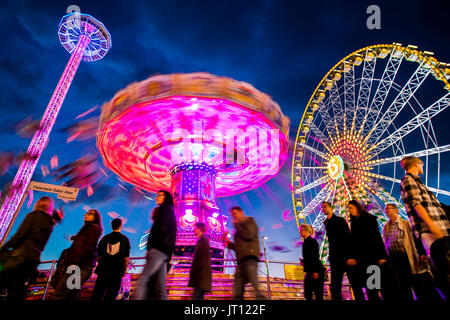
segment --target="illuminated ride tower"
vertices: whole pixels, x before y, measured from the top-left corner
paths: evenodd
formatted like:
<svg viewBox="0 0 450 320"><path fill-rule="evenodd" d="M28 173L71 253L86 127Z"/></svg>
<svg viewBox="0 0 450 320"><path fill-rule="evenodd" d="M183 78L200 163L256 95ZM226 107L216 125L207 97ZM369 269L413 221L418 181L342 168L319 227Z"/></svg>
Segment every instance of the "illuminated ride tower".
<svg viewBox="0 0 450 320"><path fill-rule="evenodd" d="M189 256L197 241L193 231L196 222L206 223L213 258L224 258L223 236L228 235L227 217L221 213L215 202L216 197L236 195L259 186L277 174L287 157L287 140L290 120L283 115L279 106L268 96L246 83L205 73L187 74L158 75L130 85L116 94L113 99L103 105L97 137L97 146L106 166L125 181L139 188L152 192L163 190L171 191L174 196L178 230L176 256Z"/></svg>
<svg viewBox="0 0 450 320"><path fill-rule="evenodd" d="M30 182L39 159L49 140L49 136L59 111L74 77L81 60L88 61L94 61L103 58L111 47L111 37L104 25L90 15L77 13L72 13L63 17L60 22L58 32L59 40L63 46L71 55L62 75L52 96L45 112L41 120L39 129L35 133L27 151L28 157L22 161L8 194L0 210L0 238L3 238L15 218L19 204Z"/></svg>

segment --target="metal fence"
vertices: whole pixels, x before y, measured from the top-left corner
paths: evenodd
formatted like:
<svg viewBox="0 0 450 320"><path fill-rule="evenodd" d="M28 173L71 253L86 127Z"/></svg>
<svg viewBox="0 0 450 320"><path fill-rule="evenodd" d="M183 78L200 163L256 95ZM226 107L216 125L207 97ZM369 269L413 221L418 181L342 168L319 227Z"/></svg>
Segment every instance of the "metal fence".
<svg viewBox="0 0 450 320"><path fill-rule="evenodd" d="M269 265L301 265L297 262L268 260L260 260L266 267L266 271L260 270L264 268L258 270L259 274L265 277L265 281L267 288L268 297L270 300L272 295L271 288L271 284L280 283L292 288L298 289L298 293L302 292L303 284L302 279L296 280L290 280L277 277L271 277L269 270ZM211 262L213 270L213 274L233 274L234 268L236 268L237 263L237 259L223 259L211 258ZM43 295L42 299L46 300L51 280L55 270L56 270L57 260L53 260L49 261L40 262L40 274L46 274L45 287L42 283ZM191 264L189 262L194 258L190 257L184 257L174 256L171 261L172 267L169 274L189 272ZM135 274L139 274L141 270L145 265L146 261L146 257L130 257L128 269L128 273ZM324 293L329 296L329 282L327 279L324 284L325 288ZM214 270L222 267L223 271ZM40 286L36 286L33 288L37 288Z"/></svg>

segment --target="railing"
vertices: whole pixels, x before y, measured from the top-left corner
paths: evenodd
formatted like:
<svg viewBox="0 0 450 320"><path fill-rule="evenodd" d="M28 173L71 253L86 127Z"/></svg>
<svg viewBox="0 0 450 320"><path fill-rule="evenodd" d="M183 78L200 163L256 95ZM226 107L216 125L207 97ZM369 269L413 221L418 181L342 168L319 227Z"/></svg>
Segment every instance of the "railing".
<svg viewBox="0 0 450 320"><path fill-rule="evenodd" d="M271 292L270 285L277 283L283 283L288 285L288 287L301 288L302 280L286 280L282 279L278 280L270 279L269 268L266 268L267 272L261 270L257 270L265 276L267 288L270 297ZM188 272L191 266L191 263L180 263L177 261L188 261L194 259L191 257L185 257L173 256L171 262L173 266L168 274L173 274L177 271L180 273ZM42 300L46 300L49 287L54 270L55 272L57 260L52 260L50 261L45 261L40 263L40 265L50 265L49 269L40 269L40 273L46 273L48 274L44 289ZM236 267L237 263L237 259L225 259L211 258L212 266L214 268L223 268L225 274L227 269ZM137 274L137 269L145 266L146 257L130 257L129 262L128 273ZM260 263L263 263L267 265L271 264L294 265L301 265L296 262L268 260L260 260ZM329 290L329 280L324 284ZM217 270L213 270L213 274L221 274ZM222 264L217 264L217 262L222 262ZM231 262L231 264L226 264Z"/></svg>
<svg viewBox="0 0 450 320"><path fill-rule="evenodd" d="M299 265L299 263L284 261L261 260L258 262L266 264L266 273L263 271L258 269L259 272L263 274L266 278L266 283L268 291L268 298L271 299L271 293L269 268L268 266L270 263L279 264ZM212 268L235 268L237 264L237 259L227 259L211 258L212 264ZM190 269L191 264L174 263L171 272L173 272L177 269L185 267ZM172 258L172 262L176 262L178 259L183 261L188 260L192 260L194 257L185 257L175 256ZM232 265L220 264L215 264L212 262L231 262L236 264ZM137 258L130 258L130 262L132 260L145 259L145 257L141 257ZM145 265L136 265L132 263L134 268L138 267L142 267Z"/></svg>

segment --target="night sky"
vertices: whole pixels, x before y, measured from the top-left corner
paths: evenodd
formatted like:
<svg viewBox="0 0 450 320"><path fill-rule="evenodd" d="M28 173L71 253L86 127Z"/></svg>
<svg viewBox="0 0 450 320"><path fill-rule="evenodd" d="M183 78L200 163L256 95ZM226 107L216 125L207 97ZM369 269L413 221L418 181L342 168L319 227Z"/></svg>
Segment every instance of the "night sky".
<svg viewBox="0 0 450 320"><path fill-rule="evenodd" d="M450 62L450 39L448 24L449 1L357 1L351 2L329 1L207 1L2 1L0 7L1 41L0 60L0 152L27 150L30 140L15 135L14 125L30 115L36 120L41 117L70 55L59 43L57 32L59 21L70 5L78 5L83 13L89 14L104 23L112 37L112 48L102 60L81 64L66 98L49 141L32 180L55 183L51 176L44 177L40 169L41 164L49 166L51 156L58 155L60 166L75 160L83 154L96 152L95 139L66 143L68 136L64 129L76 122L74 118L87 110L112 98L115 93L132 82L143 80L154 74L184 73L202 71L247 82L271 96L291 120L290 138L293 142L305 107L316 86L329 69L343 57L360 48L373 44L394 42L417 45L420 49L434 52L439 61ZM110 232L110 222L115 213L128 220L125 225L132 244L132 256L141 256L145 253L138 248L139 239L150 227L149 215L155 202L135 195L130 185L124 185L127 191L117 187L118 180L111 174L111 178L90 197L82 189L76 202L65 206L66 217L62 225L56 227L41 258L42 261L57 258L62 250L71 244L66 238L81 229L85 206L98 209L102 213L105 232ZM225 213L232 205L239 205L258 222L262 235L268 235L268 259L297 262L302 250L293 244L300 239L295 220L283 221L283 212L293 211L290 187L291 163L289 158L278 175L261 187L238 196L218 199L217 204ZM366 7L375 3L381 7L381 30L369 30L366 26ZM17 169L14 165L0 179L0 188L13 179ZM12 231L13 233L30 209L25 202ZM448 129L439 129L444 122L436 124L445 145L450 141ZM449 190L449 174L447 170L442 176L441 189ZM271 267L271 274L283 275L281 267ZM97 108L91 115L100 115ZM35 201L41 194L35 193Z"/></svg>

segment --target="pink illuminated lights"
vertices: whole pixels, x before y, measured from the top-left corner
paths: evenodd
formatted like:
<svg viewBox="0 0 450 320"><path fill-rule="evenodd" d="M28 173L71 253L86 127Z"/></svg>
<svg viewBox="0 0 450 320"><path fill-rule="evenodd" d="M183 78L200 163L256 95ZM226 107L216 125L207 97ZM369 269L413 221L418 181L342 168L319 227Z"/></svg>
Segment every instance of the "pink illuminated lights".
<svg viewBox="0 0 450 320"><path fill-rule="evenodd" d="M204 162L215 167L217 171L216 186L216 196L229 196L257 187L278 173L287 156L286 137L275 125L262 114L229 100L203 97L172 96L137 104L129 107L123 112L104 124L98 138L98 147L106 165L122 179L134 185L152 192L171 188L171 179L170 170L174 165L191 161Z"/></svg>

